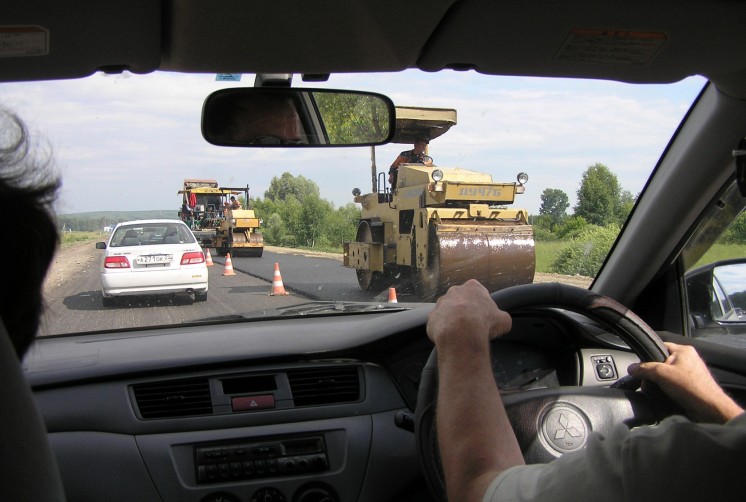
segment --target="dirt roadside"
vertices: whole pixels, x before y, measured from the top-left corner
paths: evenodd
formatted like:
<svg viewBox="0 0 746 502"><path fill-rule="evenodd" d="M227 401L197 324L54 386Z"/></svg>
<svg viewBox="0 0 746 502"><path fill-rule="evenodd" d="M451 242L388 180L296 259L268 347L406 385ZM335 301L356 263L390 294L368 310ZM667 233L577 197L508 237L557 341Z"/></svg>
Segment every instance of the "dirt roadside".
<svg viewBox="0 0 746 502"><path fill-rule="evenodd" d="M59 249L55 256L44 284L44 292L46 297L54 296L54 292L58 287L78 274L92 266L97 267L101 252L95 248L94 241L87 241L73 244ZM588 288L592 282L592 278L581 276L571 276L549 273L536 273L534 282L561 282L584 288ZM342 261L341 254L265 246L266 251L293 254L312 257L322 257Z"/></svg>
<svg viewBox="0 0 746 502"><path fill-rule="evenodd" d="M96 249L94 241L85 241L72 244L58 249L46 277L44 284L44 296L47 298L53 297L57 288L77 275L93 266L98 267L98 261L102 252Z"/></svg>

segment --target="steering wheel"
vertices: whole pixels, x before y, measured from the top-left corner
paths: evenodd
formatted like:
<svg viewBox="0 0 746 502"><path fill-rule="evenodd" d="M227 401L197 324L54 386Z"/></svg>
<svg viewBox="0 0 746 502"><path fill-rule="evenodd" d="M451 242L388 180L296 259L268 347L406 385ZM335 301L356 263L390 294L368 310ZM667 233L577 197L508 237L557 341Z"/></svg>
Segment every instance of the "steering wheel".
<svg viewBox="0 0 746 502"><path fill-rule="evenodd" d="M571 451L583 448L591 431L608 433L614 425L621 423L632 425L652 422L670 412L669 402L660 403L659 399L630 388L617 388L611 387L560 387L501 394L506 410L522 451L526 463L545 463ZM501 309L513 315L523 312L558 308L580 313L601 323L605 328L621 337L642 361L664 362L668 355L668 350L655 332L630 310L612 299L581 288L558 283L535 283L503 289L490 295ZM415 417L415 432L418 451L430 489L441 500L446 500L446 491L438 449L435 418L438 389L437 358L434 348L423 370L420 384Z"/></svg>

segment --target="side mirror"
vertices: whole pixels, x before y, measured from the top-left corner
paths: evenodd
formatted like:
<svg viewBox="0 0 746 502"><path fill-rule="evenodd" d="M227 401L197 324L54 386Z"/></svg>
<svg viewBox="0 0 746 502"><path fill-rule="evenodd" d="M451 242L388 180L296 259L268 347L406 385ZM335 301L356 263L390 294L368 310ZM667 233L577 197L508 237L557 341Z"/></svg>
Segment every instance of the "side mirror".
<svg viewBox="0 0 746 502"><path fill-rule="evenodd" d="M96 242L95 245L96 249L106 249L107 247L106 243L104 242Z"/></svg>
<svg viewBox="0 0 746 502"><path fill-rule="evenodd" d="M389 98L380 94L354 91L295 88L260 88L229 88L213 92L205 101L202 113L202 135L209 143L220 146L249 147L283 147L287 148L312 147L381 145L390 141L395 131L395 106Z"/></svg>
<svg viewBox="0 0 746 502"><path fill-rule="evenodd" d="M712 263L686 273L686 283L689 312L695 323L695 328L717 328L722 331L724 329L733 334L739 334L746 333L746 320L743 316L746 309L746 259L734 259Z"/></svg>

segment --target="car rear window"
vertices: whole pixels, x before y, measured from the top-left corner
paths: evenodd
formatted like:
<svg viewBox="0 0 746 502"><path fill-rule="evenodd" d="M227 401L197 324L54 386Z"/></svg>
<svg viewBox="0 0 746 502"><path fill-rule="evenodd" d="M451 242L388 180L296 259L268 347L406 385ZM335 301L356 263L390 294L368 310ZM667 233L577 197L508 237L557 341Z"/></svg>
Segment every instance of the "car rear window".
<svg viewBox="0 0 746 502"><path fill-rule="evenodd" d="M161 245L165 244L194 243L196 241L190 230L184 225L176 223L172 224L132 225L121 226L116 229L110 241L110 247Z"/></svg>

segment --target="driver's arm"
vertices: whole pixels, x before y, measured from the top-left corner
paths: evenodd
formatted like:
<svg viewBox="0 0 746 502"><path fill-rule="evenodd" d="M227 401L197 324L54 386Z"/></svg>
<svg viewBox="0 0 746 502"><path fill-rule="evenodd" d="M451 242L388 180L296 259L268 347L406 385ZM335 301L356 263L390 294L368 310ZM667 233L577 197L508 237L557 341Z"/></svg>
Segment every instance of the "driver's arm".
<svg viewBox="0 0 746 502"><path fill-rule="evenodd" d="M480 501L487 488L496 476L510 467L525 463L495 383L491 365L489 340L509 332L512 322L510 316L498 308L485 288L477 281L471 280L463 285L450 288L446 295L440 298L428 319L427 332L437 349L439 389L436 415L439 445L449 500Z"/></svg>
<svg viewBox="0 0 746 502"><path fill-rule="evenodd" d="M688 415L693 419L701 422L724 423L745 412L715 381L704 362L693 347L671 343L665 343L670 355L664 363L646 362L631 365L627 370L631 375L655 383L673 400L686 410Z"/></svg>

